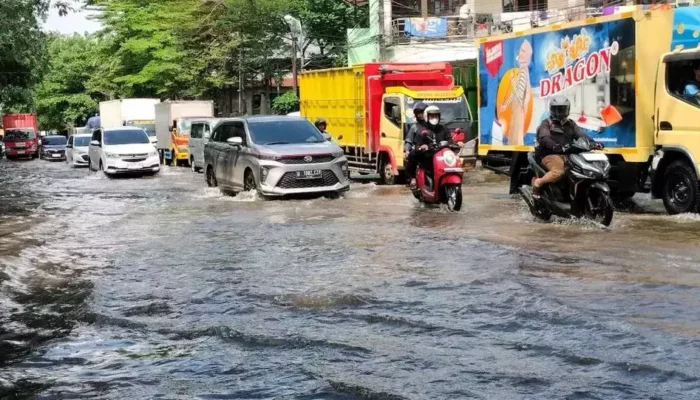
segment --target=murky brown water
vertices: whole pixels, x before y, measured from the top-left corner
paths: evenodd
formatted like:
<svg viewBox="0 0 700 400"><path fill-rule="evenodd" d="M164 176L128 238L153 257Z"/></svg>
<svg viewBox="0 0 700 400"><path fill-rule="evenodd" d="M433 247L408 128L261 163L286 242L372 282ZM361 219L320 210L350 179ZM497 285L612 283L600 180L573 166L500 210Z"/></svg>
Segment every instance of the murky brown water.
<svg viewBox="0 0 700 400"><path fill-rule="evenodd" d="M357 183L342 200L263 201L248 193L232 199L206 187L203 176L170 167L156 178L111 180L96 174L44 162L2 163L0 171L0 398L364 399L551 398L581 399L700 398L700 218L695 216L665 217L661 205L640 196L635 212L618 213L610 230L582 222L535 223L519 199L508 196L506 182L486 171L472 171L464 191L466 206L458 215L419 206L404 188Z"/></svg>

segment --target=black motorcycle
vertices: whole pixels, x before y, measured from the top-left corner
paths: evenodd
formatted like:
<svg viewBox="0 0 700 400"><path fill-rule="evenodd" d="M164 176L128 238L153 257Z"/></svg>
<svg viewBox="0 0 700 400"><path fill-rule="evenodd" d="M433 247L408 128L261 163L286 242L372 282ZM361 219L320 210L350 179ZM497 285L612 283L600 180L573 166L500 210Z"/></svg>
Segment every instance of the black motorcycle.
<svg viewBox="0 0 700 400"><path fill-rule="evenodd" d="M594 147L601 146L586 139L578 139L563 149L566 156L566 169L565 178L554 184L547 185L541 188L541 195L539 199L533 197L531 186L521 186L519 190L521 195L528 205L531 212L535 217L544 221L549 221L553 215L565 218L587 218L608 227L612 221L614 211L610 195L610 189L607 183L610 167L610 162L605 154L591 152ZM540 178L548 172L542 167L533 151L528 155L529 169L527 182L531 182L533 175Z"/></svg>

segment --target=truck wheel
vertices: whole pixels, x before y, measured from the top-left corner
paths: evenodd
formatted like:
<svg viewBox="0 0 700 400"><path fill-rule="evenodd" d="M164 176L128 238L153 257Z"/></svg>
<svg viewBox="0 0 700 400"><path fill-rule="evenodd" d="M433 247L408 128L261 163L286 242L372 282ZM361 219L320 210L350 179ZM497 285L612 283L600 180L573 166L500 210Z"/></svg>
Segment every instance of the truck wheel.
<svg viewBox="0 0 700 400"><path fill-rule="evenodd" d="M663 202L668 213L672 215L697 212L700 201L700 183L694 169L685 161L680 160L672 162L664 173Z"/></svg>
<svg viewBox="0 0 700 400"><path fill-rule="evenodd" d="M393 174L391 164L388 156L384 155L381 159L379 172L381 181L379 182L384 185L394 185L396 182L396 178Z"/></svg>

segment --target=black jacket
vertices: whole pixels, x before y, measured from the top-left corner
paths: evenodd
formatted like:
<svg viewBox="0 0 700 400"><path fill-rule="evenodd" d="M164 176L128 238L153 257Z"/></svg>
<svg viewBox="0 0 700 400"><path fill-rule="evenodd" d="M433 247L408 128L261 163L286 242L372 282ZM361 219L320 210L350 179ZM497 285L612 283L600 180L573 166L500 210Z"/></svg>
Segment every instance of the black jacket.
<svg viewBox="0 0 700 400"><path fill-rule="evenodd" d="M412 125L406 135L404 142L404 151L410 152L415 144L416 139L421 130L429 129L425 121L417 120L417 122Z"/></svg>
<svg viewBox="0 0 700 400"><path fill-rule="evenodd" d="M595 141L583 132L583 131L572 119L567 119L563 124L548 118L541 123L537 130L537 140L538 144L537 151L538 156L541 158L554 154L563 154L563 147L571 143L575 140L581 138L586 138L592 142Z"/></svg>
<svg viewBox="0 0 700 400"><path fill-rule="evenodd" d="M438 144L443 141L448 141L451 145L453 141L450 133L443 125L439 124L438 125L432 126L428 125L423 130L419 131L417 137L415 141L415 146L419 147L424 144L429 145L434 143Z"/></svg>

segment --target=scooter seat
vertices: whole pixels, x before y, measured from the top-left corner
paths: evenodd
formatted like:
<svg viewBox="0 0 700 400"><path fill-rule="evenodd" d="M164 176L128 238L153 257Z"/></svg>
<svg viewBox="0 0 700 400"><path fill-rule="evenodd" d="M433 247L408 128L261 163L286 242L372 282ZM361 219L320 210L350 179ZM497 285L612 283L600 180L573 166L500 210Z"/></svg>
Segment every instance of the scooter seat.
<svg viewBox="0 0 700 400"><path fill-rule="evenodd" d="M534 152L529 152L527 156L528 158L528 162L531 167L534 170L536 175L539 176L545 175L547 171L541 166Z"/></svg>

